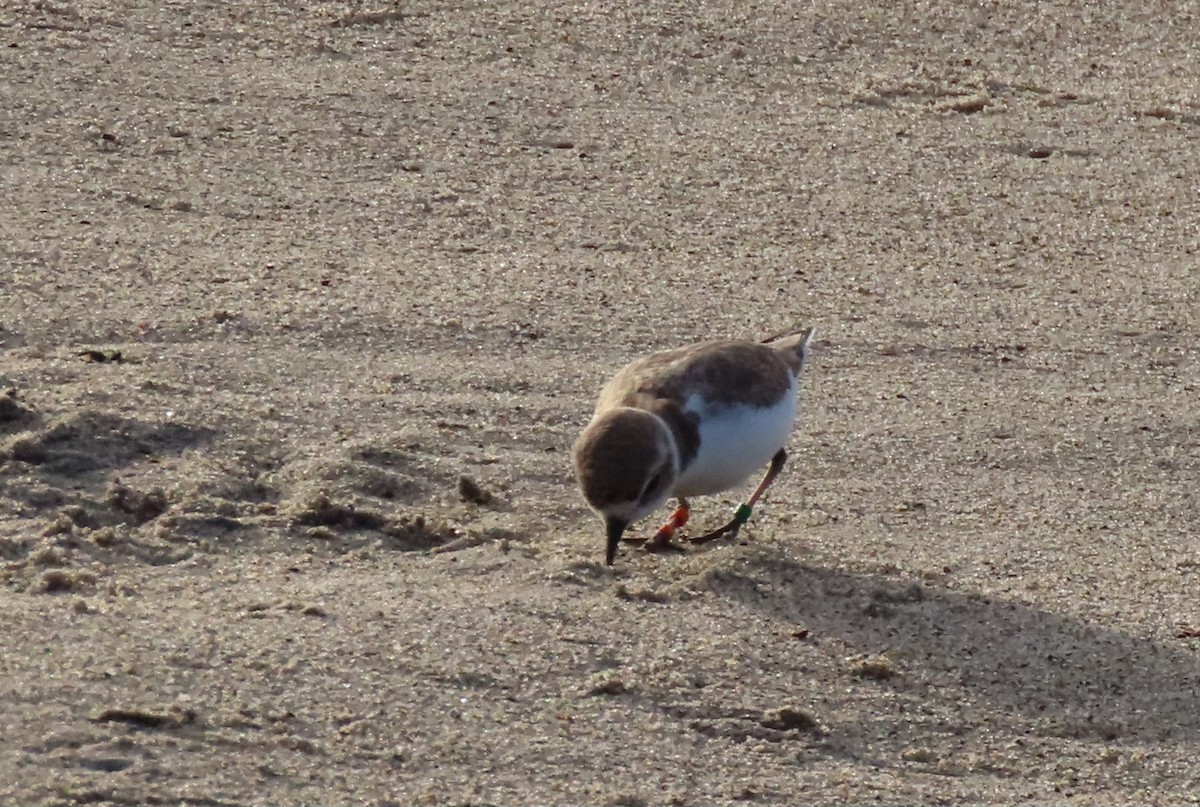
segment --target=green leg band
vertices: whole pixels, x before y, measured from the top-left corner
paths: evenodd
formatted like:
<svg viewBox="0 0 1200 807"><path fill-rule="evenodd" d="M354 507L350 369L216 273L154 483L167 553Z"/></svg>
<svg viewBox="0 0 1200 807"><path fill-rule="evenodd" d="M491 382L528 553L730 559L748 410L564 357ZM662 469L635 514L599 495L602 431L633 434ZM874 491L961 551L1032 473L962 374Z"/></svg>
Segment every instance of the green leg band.
<svg viewBox="0 0 1200 807"><path fill-rule="evenodd" d="M750 519L752 512L752 506L748 504L742 504L736 509L734 516L734 520L738 525L745 524Z"/></svg>

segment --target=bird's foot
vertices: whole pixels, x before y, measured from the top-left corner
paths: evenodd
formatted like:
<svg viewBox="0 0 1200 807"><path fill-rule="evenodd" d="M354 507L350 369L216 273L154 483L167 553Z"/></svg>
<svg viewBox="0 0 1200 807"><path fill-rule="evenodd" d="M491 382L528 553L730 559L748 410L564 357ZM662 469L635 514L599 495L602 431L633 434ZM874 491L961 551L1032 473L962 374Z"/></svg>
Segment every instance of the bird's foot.
<svg viewBox="0 0 1200 807"><path fill-rule="evenodd" d="M673 539L673 535L661 529L645 542L644 547L645 551L654 553L670 551L681 552L685 551L685 547Z"/></svg>
<svg viewBox="0 0 1200 807"><path fill-rule="evenodd" d="M682 551L684 547L674 542L675 532L687 523L689 516L689 509L685 506L679 506L665 524L652 536L648 538L641 537L625 538L626 541L644 544L644 550L651 552L656 552L669 550L674 551Z"/></svg>
<svg viewBox="0 0 1200 807"><path fill-rule="evenodd" d="M740 530L741 522L733 520L717 529L701 535L687 538L689 542L695 544L703 544L724 537L736 538Z"/></svg>
<svg viewBox="0 0 1200 807"><path fill-rule="evenodd" d="M634 536L622 537L622 542L642 545L644 550L648 552L677 551L683 551L684 547L675 541L672 534L661 529L651 536Z"/></svg>
<svg viewBox="0 0 1200 807"><path fill-rule="evenodd" d="M621 542L642 545L645 551L654 552L668 550L680 550L684 548L673 541L674 533L665 529L661 529L652 535L645 535L623 536Z"/></svg>
<svg viewBox="0 0 1200 807"><path fill-rule="evenodd" d="M734 540L739 533L741 526L748 521L752 512L751 505L743 504L735 511L735 515L728 523L717 529L699 536L688 538L689 542L695 544L703 544L721 538L727 537Z"/></svg>

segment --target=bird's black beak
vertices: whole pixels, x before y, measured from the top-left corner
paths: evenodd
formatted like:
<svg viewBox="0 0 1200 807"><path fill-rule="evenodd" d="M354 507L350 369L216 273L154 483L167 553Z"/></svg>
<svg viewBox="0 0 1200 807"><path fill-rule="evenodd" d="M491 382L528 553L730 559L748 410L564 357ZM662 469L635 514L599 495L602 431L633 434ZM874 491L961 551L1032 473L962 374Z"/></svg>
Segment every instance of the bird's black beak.
<svg viewBox="0 0 1200 807"><path fill-rule="evenodd" d="M607 539L607 547L606 562L608 566L612 566L615 560L616 553L622 536L629 522L613 517L606 519Z"/></svg>

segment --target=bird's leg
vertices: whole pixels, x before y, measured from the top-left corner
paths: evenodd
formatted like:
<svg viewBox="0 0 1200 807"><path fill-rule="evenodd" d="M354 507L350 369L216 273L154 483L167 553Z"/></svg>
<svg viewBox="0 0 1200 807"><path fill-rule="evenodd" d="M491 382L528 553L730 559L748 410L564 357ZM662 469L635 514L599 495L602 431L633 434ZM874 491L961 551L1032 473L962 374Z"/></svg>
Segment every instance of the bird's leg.
<svg viewBox="0 0 1200 807"><path fill-rule="evenodd" d="M651 536L628 535L622 536L622 542L646 544L648 549L659 548L665 548L677 530L687 523L690 515L690 505L682 497L678 499L679 505L663 526Z"/></svg>
<svg viewBox="0 0 1200 807"><path fill-rule="evenodd" d="M690 513L690 508L686 499L679 497L679 506L672 514L668 520L654 535L646 544L647 551L657 551L665 549L678 549L678 545L671 543L676 531L687 523Z"/></svg>
<svg viewBox="0 0 1200 807"><path fill-rule="evenodd" d="M776 478L782 469L787 459L787 452L781 448L774 456L764 477L749 499L737 508L732 520L723 526L713 531L697 537L688 539L693 543L705 543L726 536L736 538L741 526L749 520L754 505Z"/></svg>

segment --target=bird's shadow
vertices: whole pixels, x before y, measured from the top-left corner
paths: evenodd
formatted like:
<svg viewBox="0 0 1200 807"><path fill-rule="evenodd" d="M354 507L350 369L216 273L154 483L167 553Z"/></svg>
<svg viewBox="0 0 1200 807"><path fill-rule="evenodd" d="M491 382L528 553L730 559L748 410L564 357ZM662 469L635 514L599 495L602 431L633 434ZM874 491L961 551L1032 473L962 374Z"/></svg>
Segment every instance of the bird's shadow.
<svg viewBox="0 0 1200 807"><path fill-rule="evenodd" d="M808 566L768 551L748 552L743 563L715 568L707 576L711 590L750 609L793 624L815 640L835 639L864 654L886 653L895 660L900 674L879 682L881 686L919 691L924 696L966 703L987 702L1002 713L1016 718L1036 733L1080 739L1164 742L1200 739L1200 648L1186 644L1197 641L1181 637L1178 647L1016 602L953 590L925 581L906 581L891 575L859 575Z"/></svg>

